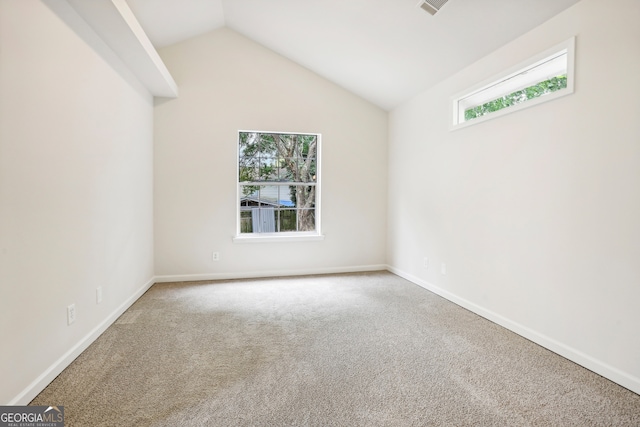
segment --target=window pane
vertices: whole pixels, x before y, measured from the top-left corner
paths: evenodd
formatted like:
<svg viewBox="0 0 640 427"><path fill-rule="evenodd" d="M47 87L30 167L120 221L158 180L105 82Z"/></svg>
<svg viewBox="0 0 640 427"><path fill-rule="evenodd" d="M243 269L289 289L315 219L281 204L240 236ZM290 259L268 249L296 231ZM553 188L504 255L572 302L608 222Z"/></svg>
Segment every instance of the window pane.
<svg viewBox="0 0 640 427"><path fill-rule="evenodd" d="M240 216L240 232L243 233L251 233L253 232L252 221L252 214L250 210L248 211L241 211Z"/></svg>
<svg viewBox="0 0 640 427"><path fill-rule="evenodd" d="M297 231L297 217L295 209L281 209L279 212L279 231Z"/></svg>
<svg viewBox="0 0 640 427"><path fill-rule="evenodd" d="M274 181L286 181L288 178L286 169L284 165L284 160L280 157L276 157L274 160L274 172L272 177Z"/></svg>
<svg viewBox="0 0 640 427"><path fill-rule="evenodd" d="M302 209L297 211L297 220L298 231L315 231L315 209Z"/></svg>
<svg viewBox="0 0 640 427"><path fill-rule="evenodd" d="M567 71L568 57L566 49L522 69L513 75L500 79L487 87L473 93L460 99L460 103L466 109L487 103L491 101L515 92L519 91L555 77L566 75Z"/></svg>
<svg viewBox="0 0 640 427"><path fill-rule="evenodd" d="M293 200L297 209L297 231L311 231L315 230L315 218L314 214L315 200L315 186L295 186L290 188L294 190Z"/></svg>
<svg viewBox="0 0 640 427"><path fill-rule="evenodd" d="M469 108L464 111L464 121L469 120L512 106L520 104L527 101L556 91L567 87L567 75L564 74L541 82L521 90L502 96L484 104Z"/></svg>
<svg viewBox="0 0 640 427"><path fill-rule="evenodd" d="M259 147L256 143L257 139L257 133L251 133L241 132L239 138L239 155L240 159L249 159L254 158L259 151Z"/></svg>
<svg viewBox="0 0 640 427"><path fill-rule="evenodd" d="M307 209L315 207L315 186L292 186L289 187L292 194L291 198L294 205L295 206L301 209Z"/></svg>
<svg viewBox="0 0 640 427"><path fill-rule="evenodd" d="M260 200L262 204L267 205L274 207L279 207L280 203L280 196L281 192L279 186L260 186L259 194L260 196Z"/></svg>
<svg viewBox="0 0 640 427"><path fill-rule="evenodd" d="M256 165L250 164L252 165L240 165L239 170L239 182L245 182L256 181L259 174L259 168L257 164Z"/></svg>
<svg viewBox="0 0 640 427"><path fill-rule="evenodd" d="M283 159L282 167L283 169L283 175L286 180L293 181L297 181L297 173L298 167L296 158L287 157Z"/></svg>
<svg viewBox="0 0 640 427"><path fill-rule="evenodd" d="M278 167L277 158L271 157L262 157L260 160L260 164L259 181L274 181L277 176L278 172Z"/></svg>
<svg viewBox="0 0 640 427"><path fill-rule="evenodd" d="M258 195L259 186L241 185L240 188L240 199L241 205L250 206L254 204L257 205L258 199Z"/></svg>
<svg viewBox="0 0 640 427"><path fill-rule="evenodd" d="M258 208L252 208L251 212L252 216L252 226L253 232L262 233L272 233L276 231L275 215L276 211L273 207L264 205Z"/></svg>
<svg viewBox="0 0 640 427"><path fill-rule="evenodd" d="M317 182L317 164L315 159L307 159L300 165L301 171L300 178L300 182Z"/></svg>

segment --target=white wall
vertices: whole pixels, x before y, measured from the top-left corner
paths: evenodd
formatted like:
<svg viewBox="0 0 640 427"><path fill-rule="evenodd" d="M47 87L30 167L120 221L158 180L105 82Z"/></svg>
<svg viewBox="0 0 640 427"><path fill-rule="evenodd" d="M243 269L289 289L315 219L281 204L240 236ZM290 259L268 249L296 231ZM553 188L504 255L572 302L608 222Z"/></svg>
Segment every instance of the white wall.
<svg viewBox="0 0 640 427"><path fill-rule="evenodd" d="M637 305L640 300L640 95L640 3L636 0L622 0L609 8L594 0L583 0L563 13L401 106L390 114L388 260L393 270L546 346L640 393L640 310ZM450 133L450 96L566 39L577 35L575 94ZM425 255L431 260L428 270L421 265ZM447 275L440 274L440 263L446 262Z"/></svg>
<svg viewBox="0 0 640 427"><path fill-rule="evenodd" d="M153 276L153 180L152 153L153 109L151 96L139 87L134 88L109 66L40 1L0 0L0 343L0 403L26 403L45 386L149 284ZM77 321L69 327L66 322L66 306L75 302ZM96 286L103 287L103 303L96 305Z"/></svg>
<svg viewBox="0 0 640 427"><path fill-rule="evenodd" d="M229 29L221 29L161 50L160 54L180 88L180 98L155 102L155 232L156 274L165 280L284 274L382 268L385 262L387 113L305 69ZM239 129L250 130L313 132L322 133L322 230L326 237L322 242L305 242L234 244L232 240L236 230L236 201L237 133ZM212 262L212 251L221 252L221 261Z"/></svg>

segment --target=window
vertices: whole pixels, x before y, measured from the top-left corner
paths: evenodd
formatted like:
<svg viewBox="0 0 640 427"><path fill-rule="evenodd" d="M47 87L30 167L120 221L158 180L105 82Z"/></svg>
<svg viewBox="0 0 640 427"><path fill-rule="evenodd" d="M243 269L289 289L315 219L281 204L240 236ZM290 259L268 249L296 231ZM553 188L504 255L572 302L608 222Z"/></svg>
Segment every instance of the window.
<svg viewBox="0 0 640 427"><path fill-rule="evenodd" d="M236 240L244 240L253 238L282 240L283 238L320 237L320 179L320 166L319 157L321 136L317 134L287 133L249 131L240 131L238 141L238 220Z"/></svg>
<svg viewBox="0 0 640 427"><path fill-rule="evenodd" d="M571 38L563 43L538 55L519 65L471 89L464 91L462 95L453 98L453 127L456 128L483 121L563 96L573 92L573 71L575 38Z"/></svg>

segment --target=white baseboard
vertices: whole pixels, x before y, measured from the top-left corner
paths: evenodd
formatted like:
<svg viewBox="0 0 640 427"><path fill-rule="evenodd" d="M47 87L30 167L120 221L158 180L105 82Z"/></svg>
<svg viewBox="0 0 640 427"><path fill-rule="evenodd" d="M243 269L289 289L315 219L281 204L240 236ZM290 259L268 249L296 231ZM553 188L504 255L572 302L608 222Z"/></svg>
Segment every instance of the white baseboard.
<svg viewBox="0 0 640 427"><path fill-rule="evenodd" d="M516 322L434 285L410 274L391 266L387 266L387 270L452 302L485 318L564 357L614 382L640 395L640 378L631 375L586 354Z"/></svg>
<svg viewBox="0 0 640 427"><path fill-rule="evenodd" d="M452 302L512 331L640 395L640 379L544 335L456 295L390 265L373 265L330 268L246 272L156 276L147 282L74 346L70 349L17 396L8 403L8 405L26 405L34 398L113 323L121 315L156 282L165 282L233 279L320 274L348 273L387 270Z"/></svg>
<svg viewBox="0 0 640 427"><path fill-rule="evenodd" d="M131 296L125 301L105 319L47 369L26 388L18 395L7 404L9 405L26 405L32 400L67 367L112 324L138 299L155 283L155 278L151 278Z"/></svg>
<svg viewBox="0 0 640 427"><path fill-rule="evenodd" d="M156 276L155 280L159 283L164 282L174 282L191 281L214 280L245 279L254 278L288 276L297 276L323 274L348 273L374 271L387 270L387 265L383 264L372 265L324 268L274 270L218 273L193 274L177 275L164 275Z"/></svg>

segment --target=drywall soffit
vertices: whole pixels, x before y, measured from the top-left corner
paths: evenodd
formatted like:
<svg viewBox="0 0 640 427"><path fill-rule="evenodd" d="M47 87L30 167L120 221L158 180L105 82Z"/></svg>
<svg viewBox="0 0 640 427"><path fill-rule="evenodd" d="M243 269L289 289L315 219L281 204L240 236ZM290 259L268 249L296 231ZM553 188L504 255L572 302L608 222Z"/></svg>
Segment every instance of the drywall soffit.
<svg viewBox="0 0 640 427"><path fill-rule="evenodd" d="M68 3L131 71L153 96L175 98L178 94L178 89L174 80L125 0L60 0Z"/></svg>

